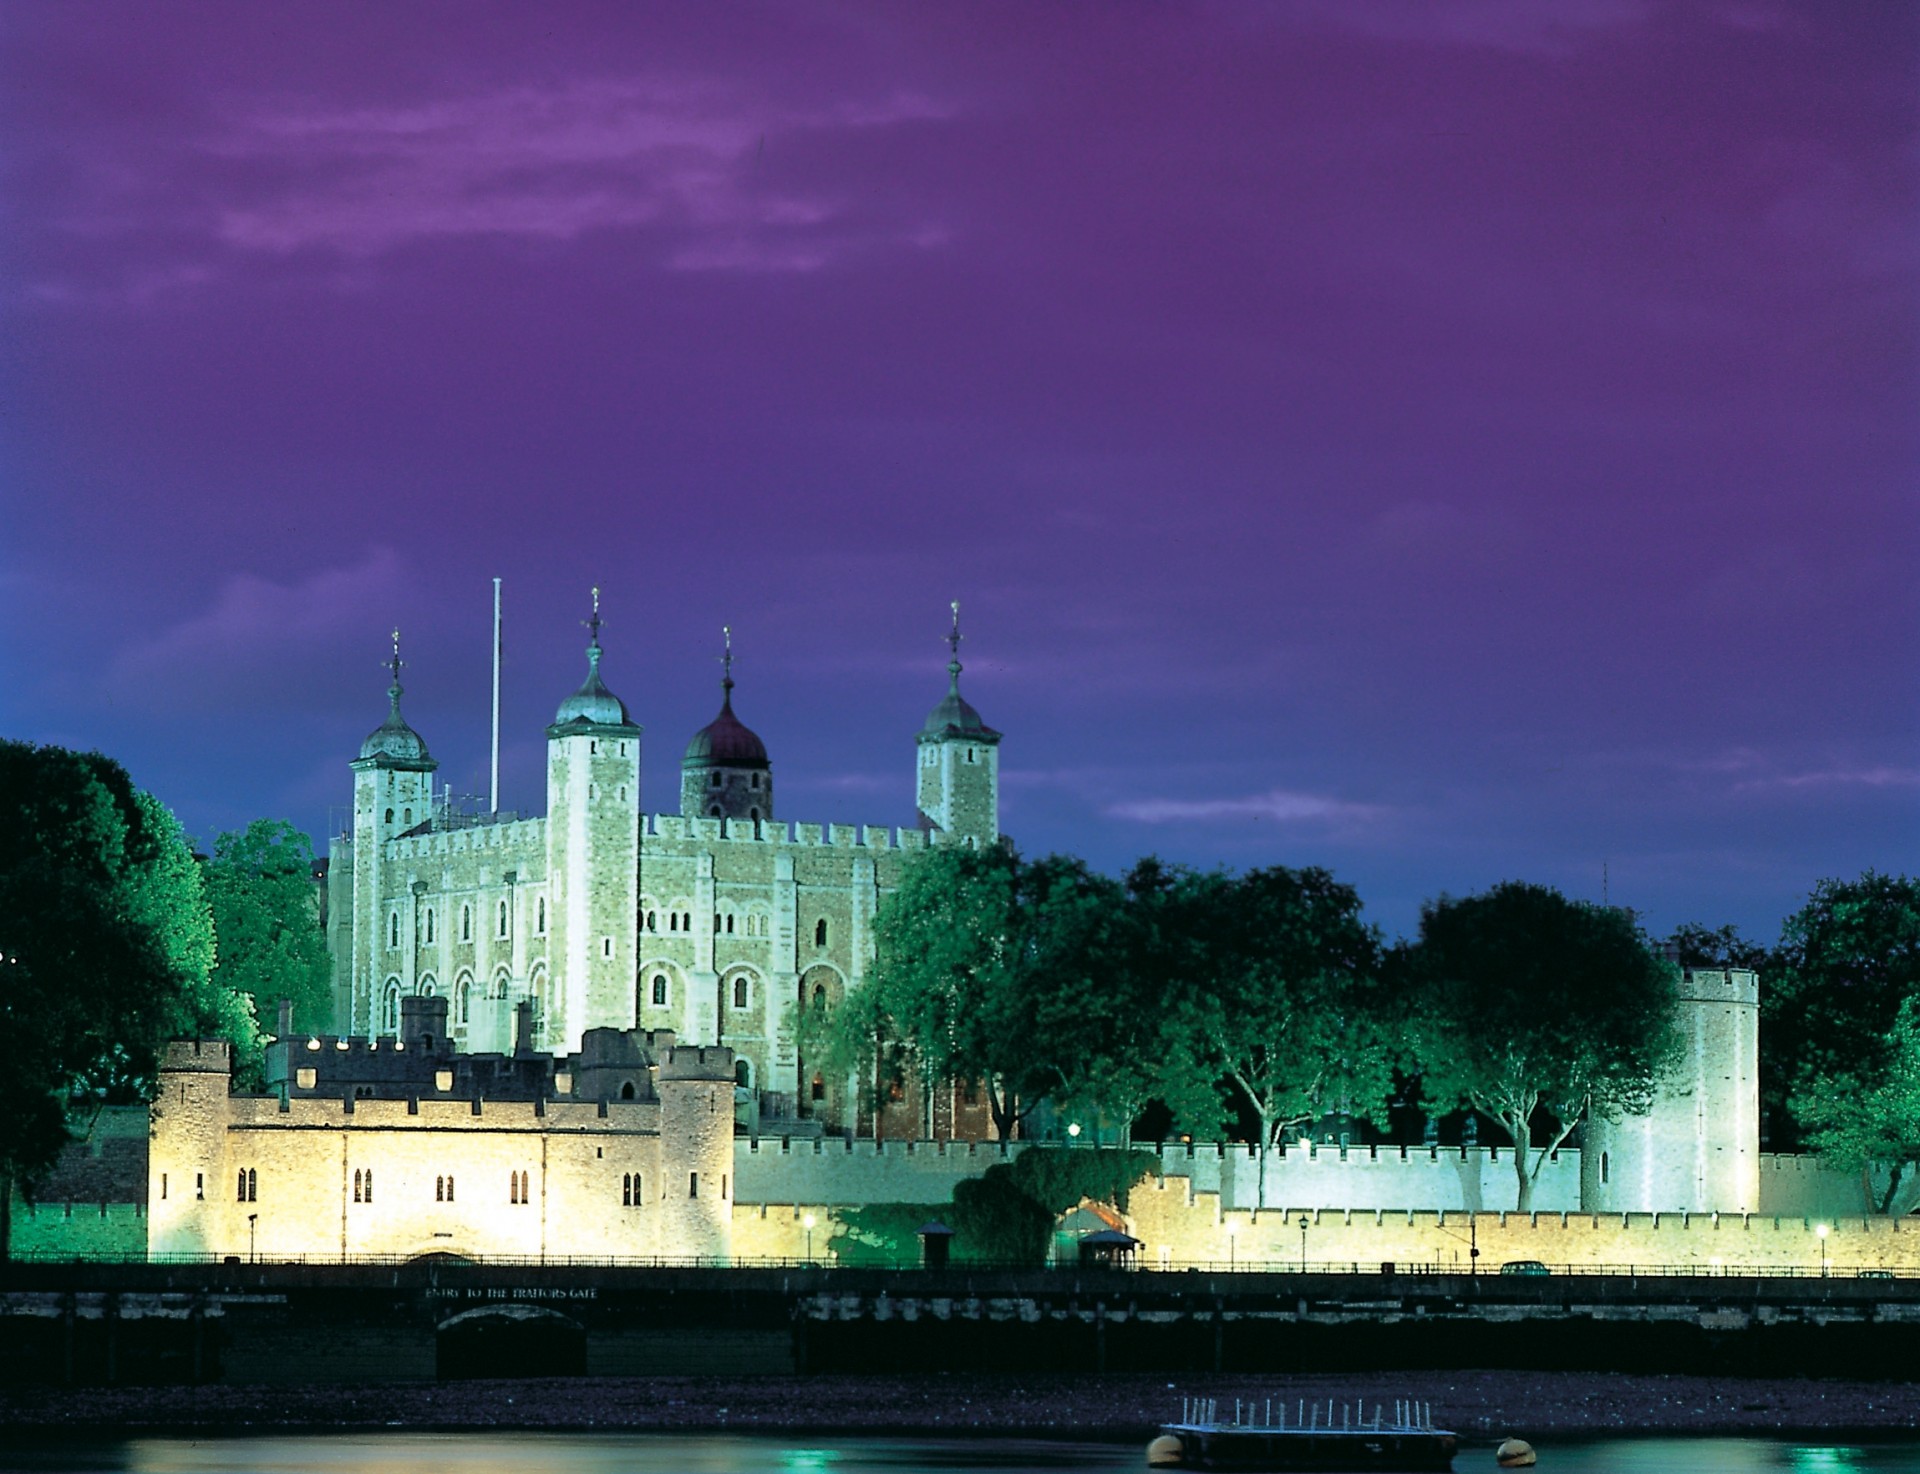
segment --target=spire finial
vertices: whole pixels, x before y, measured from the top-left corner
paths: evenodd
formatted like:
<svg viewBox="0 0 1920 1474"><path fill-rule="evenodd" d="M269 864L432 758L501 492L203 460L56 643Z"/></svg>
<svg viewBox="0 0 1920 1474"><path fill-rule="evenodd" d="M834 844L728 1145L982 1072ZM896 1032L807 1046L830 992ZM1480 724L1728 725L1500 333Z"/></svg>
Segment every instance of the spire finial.
<svg viewBox="0 0 1920 1474"><path fill-rule="evenodd" d="M390 699L396 712L402 689L400 681L400 673L404 663L400 654L400 631L397 625L392 629L391 636L392 643L390 659L387 663L391 674L391 682L389 690Z"/></svg>
<svg viewBox="0 0 1920 1474"><path fill-rule="evenodd" d="M952 679L953 689L957 691L957 682L962 666L958 658L959 647L964 637L960 629L960 605L958 600L953 600L950 605L952 613L952 624L950 634L943 639L949 644L951 656L948 666L949 674Z"/></svg>
<svg viewBox="0 0 1920 1474"><path fill-rule="evenodd" d="M723 625L723 654L720 660L723 666L723 691L730 693L734 685L731 675L731 666L733 658L731 648L731 632L730 625Z"/></svg>
<svg viewBox="0 0 1920 1474"><path fill-rule="evenodd" d="M600 588L596 585L591 588L591 598L592 612L589 620L582 622L591 630L590 649L598 650L600 644L599 635L602 624L600 613Z"/></svg>

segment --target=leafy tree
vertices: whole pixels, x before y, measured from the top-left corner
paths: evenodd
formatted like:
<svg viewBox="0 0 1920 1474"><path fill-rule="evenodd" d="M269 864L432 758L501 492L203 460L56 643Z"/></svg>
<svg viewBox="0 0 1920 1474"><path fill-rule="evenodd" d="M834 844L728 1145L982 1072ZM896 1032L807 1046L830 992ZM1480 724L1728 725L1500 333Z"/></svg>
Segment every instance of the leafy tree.
<svg viewBox="0 0 1920 1474"><path fill-rule="evenodd" d="M1840 1072L1809 1077L1807 1084L1791 1098L1794 1113L1805 1129L1807 1145L1836 1168L1859 1173L1873 1211L1884 1214L1910 1211L1920 1200L1920 998L1909 997L1901 1007L1877 1060L1861 1073Z"/></svg>
<svg viewBox="0 0 1920 1474"><path fill-rule="evenodd" d="M328 1027L331 1011L331 969L312 879L313 856L309 837L284 820L256 819L244 831L220 833L205 869L206 888L220 948L214 980L225 992L249 998L255 1018L274 1019L280 998L293 1000L295 1030L312 1033Z"/></svg>
<svg viewBox="0 0 1920 1474"><path fill-rule="evenodd" d="M1683 968L1744 968L1758 973L1766 971L1772 957L1766 946L1748 940L1731 924L1713 930L1699 923L1690 923L1677 928L1669 940L1676 964Z"/></svg>
<svg viewBox="0 0 1920 1474"><path fill-rule="evenodd" d="M802 1050L833 1073L855 1073L869 1086L883 1076L982 1080L997 1133L1009 1139L1040 1098L1090 1098L1124 1078L1132 1030L1142 1015L1114 993L1126 947L1121 889L1077 860L1055 856L1028 863L1005 845L983 850L940 848L916 858L876 916L876 957L864 986L830 1012L804 1009L798 1021Z"/></svg>
<svg viewBox="0 0 1920 1474"><path fill-rule="evenodd" d="M1834 1117L1821 1098L1877 1088L1898 1057L1896 1026L1910 1001L1920 996L1920 880L1867 872L1854 881L1822 880L1803 907L1786 921L1762 990L1762 1091L1770 1108L1785 1105L1808 1133L1834 1143Z"/></svg>
<svg viewBox="0 0 1920 1474"><path fill-rule="evenodd" d="M14 1190L30 1193L69 1139L68 1118L73 1102L141 1093L151 1082L160 1043L208 1023L211 936L198 874L177 824L166 810L135 788L122 767L100 755L0 741L0 1026L10 1045L9 1068L0 1073L0 1259L10 1250L10 1199Z"/></svg>
<svg viewBox="0 0 1920 1474"><path fill-rule="evenodd" d="M1616 910L1568 900L1553 889L1510 881L1474 897L1442 898L1423 907L1419 938L1407 959L1412 987L1410 1029L1426 1097L1446 1110L1464 1103L1494 1120L1513 1142L1518 1210L1527 1212L1540 1168L1581 1122L1597 1112L1643 1114L1651 1108L1654 1081L1678 1050L1676 970L1651 952L1627 915ZM1536 1113L1551 1122L1545 1145L1531 1151Z"/></svg>
<svg viewBox="0 0 1920 1474"><path fill-rule="evenodd" d="M1231 1108L1243 1102L1259 1122L1262 1197L1269 1151L1286 1128L1338 1111L1384 1123L1401 1039L1381 983L1378 933L1362 920L1356 892L1323 869L1264 868L1235 877L1220 873L1171 872L1153 864L1136 870L1129 881L1155 947L1174 961L1162 1091L1179 1120L1197 1134L1220 1135Z"/></svg>

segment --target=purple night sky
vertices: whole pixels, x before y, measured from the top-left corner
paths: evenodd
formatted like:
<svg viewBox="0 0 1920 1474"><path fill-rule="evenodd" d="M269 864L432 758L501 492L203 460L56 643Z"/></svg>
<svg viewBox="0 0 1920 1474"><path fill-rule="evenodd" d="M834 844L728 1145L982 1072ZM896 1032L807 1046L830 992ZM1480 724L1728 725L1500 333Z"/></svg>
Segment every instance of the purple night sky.
<svg viewBox="0 0 1920 1474"><path fill-rule="evenodd" d="M1391 934L1411 928L1422 898L1521 877L1636 906L1651 927L1732 921L1767 941L1819 876L1914 868L1920 817L1919 371L1920 6L1748 0L1309 0L1277 5L84 5L16 0L0 19L0 527L0 732L114 754L199 836L274 814L322 836L351 793L347 761L385 712L387 629L403 628L408 712L457 790L486 791L491 576L506 578L503 807L543 808L544 722L581 676L588 585L605 587L607 679L647 727L647 808L675 808L680 751L717 707L719 625L734 626L739 712L771 746L785 819L909 822L915 729L943 691L947 600L963 600L967 694L1006 735L1003 825L1030 853L1065 848L1112 869L1147 851L1202 865L1329 864Z"/></svg>

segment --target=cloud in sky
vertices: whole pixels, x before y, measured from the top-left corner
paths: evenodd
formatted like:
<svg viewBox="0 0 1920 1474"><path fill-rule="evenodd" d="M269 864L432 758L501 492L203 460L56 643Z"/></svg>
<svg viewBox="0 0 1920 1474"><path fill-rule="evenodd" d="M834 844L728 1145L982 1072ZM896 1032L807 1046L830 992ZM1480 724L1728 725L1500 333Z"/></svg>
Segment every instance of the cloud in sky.
<svg viewBox="0 0 1920 1474"><path fill-rule="evenodd" d="M1203 823L1253 820L1279 823L1354 826L1372 824L1391 815L1388 807L1336 799L1326 795L1275 789L1241 797L1186 800L1162 798L1125 801L1108 805L1104 812L1112 817L1150 824Z"/></svg>

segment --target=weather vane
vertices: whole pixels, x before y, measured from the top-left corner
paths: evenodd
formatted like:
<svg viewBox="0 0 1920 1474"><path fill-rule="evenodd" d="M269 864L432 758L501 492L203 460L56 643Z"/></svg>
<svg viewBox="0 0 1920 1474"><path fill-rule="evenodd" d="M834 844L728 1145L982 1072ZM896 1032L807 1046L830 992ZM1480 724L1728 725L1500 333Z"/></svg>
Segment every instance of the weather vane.
<svg viewBox="0 0 1920 1474"><path fill-rule="evenodd" d="M592 612L590 620L583 622L591 631L591 642L596 648L599 644L599 635L602 624L600 613L600 588L596 585L591 588Z"/></svg>
<svg viewBox="0 0 1920 1474"><path fill-rule="evenodd" d="M953 600L950 605L952 613L952 627L949 636L945 637L955 661L957 659L959 646L964 637L961 633L959 620L960 604L958 600Z"/></svg>
<svg viewBox="0 0 1920 1474"><path fill-rule="evenodd" d="M733 659L731 649L731 632L730 625L723 624L723 654L720 660L723 665L723 687L730 690L734 684L731 678L731 663Z"/></svg>
<svg viewBox="0 0 1920 1474"><path fill-rule="evenodd" d="M389 666L394 684L399 685L400 673L403 664L400 654L400 631L397 625L391 631L392 651Z"/></svg>

